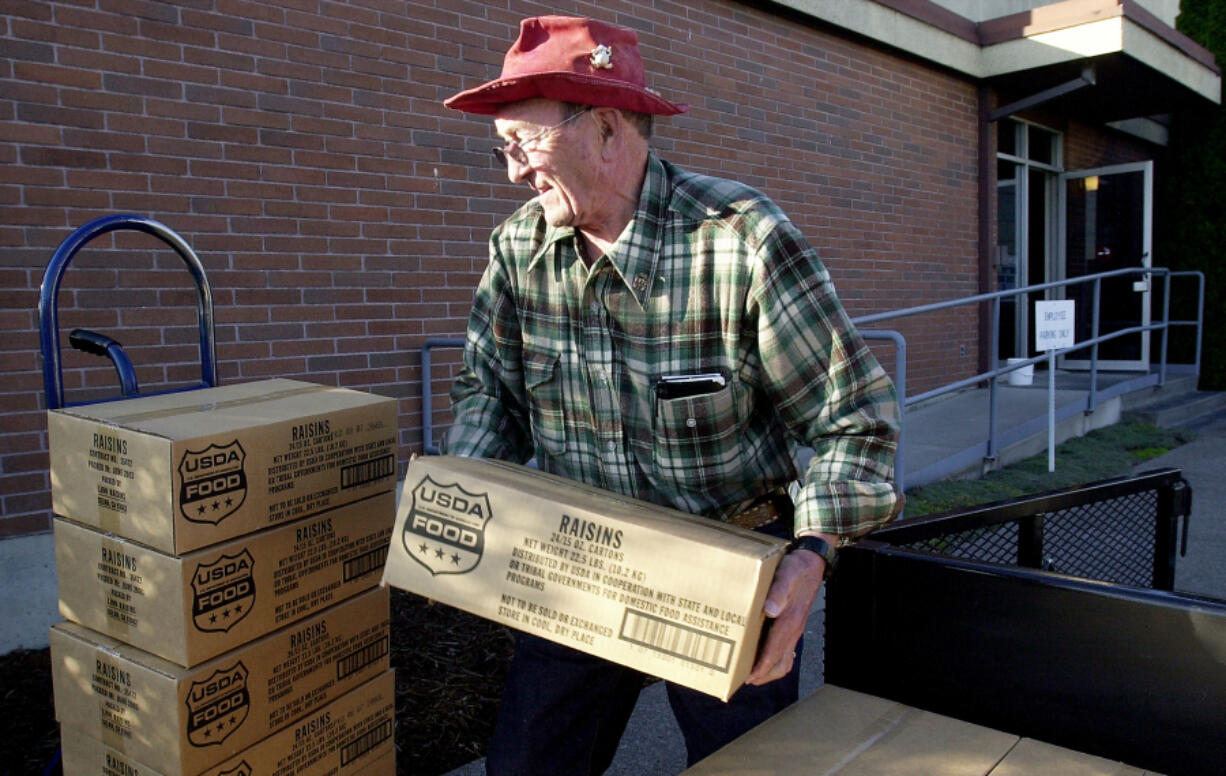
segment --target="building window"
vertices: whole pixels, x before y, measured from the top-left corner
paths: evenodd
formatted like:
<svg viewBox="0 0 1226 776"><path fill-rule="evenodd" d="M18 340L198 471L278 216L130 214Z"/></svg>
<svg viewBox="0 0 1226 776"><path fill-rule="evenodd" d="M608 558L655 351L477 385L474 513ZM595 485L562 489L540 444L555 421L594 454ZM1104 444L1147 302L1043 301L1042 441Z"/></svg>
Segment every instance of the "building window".
<svg viewBox="0 0 1226 776"><path fill-rule="evenodd" d="M1055 253L1058 223L1057 214L1058 188L1062 154L1060 133L1033 123L1016 119L1005 119L998 124L997 181L998 207L995 261L997 290L1006 290L1049 281L1058 277ZM1033 301L1043 297L1041 292L1028 298L1010 297L1002 299L998 355L1002 358L1034 355L1029 313Z"/></svg>

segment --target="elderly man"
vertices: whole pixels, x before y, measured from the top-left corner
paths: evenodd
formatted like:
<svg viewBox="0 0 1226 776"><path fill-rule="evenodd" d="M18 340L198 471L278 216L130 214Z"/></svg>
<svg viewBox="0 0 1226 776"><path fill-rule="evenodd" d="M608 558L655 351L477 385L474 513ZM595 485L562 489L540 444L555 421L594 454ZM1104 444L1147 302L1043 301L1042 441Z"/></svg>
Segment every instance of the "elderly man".
<svg viewBox="0 0 1226 776"><path fill-rule="evenodd" d="M635 32L592 20L553 16L525 20L498 79L453 96L448 107L491 116L503 145L492 150L512 181L527 183L535 195L494 231L468 328L464 367L452 391L455 420L443 443L449 454L525 461L534 456L542 469L616 492L796 540L776 573L764 608L771 624L750 677L728 703L672 685L668 697L684 735L691 764L796 700L800 641L810 609L838 546L891 519L902 505L893 483L898 408L889 379L851 325L815 252L785 215L767 197L743 185L681 170L650 152L652 117L687 111L647 88ZM520 633L487 762L489 774L600 774L608 767L644 679L632 670ZM793 454L799 442L815 450L800 487Z"/></svg>

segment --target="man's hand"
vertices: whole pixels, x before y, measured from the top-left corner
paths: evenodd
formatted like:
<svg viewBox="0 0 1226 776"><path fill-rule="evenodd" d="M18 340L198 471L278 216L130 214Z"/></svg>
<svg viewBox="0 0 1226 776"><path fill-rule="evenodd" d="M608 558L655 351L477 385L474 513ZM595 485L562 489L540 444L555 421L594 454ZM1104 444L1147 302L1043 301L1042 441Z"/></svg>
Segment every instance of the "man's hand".
<svg viewBox="0 0 1226 776"><path fill-rule="evenodd" d="M807 619L822 583L826 564L824 559L812 551L799 549L785 555L776 571L764 605L766 616L771 619L769 632L756 662L745 684L759 685L768 683L784 676L792 669L795 658L795 647L805 630Z"/></svg>

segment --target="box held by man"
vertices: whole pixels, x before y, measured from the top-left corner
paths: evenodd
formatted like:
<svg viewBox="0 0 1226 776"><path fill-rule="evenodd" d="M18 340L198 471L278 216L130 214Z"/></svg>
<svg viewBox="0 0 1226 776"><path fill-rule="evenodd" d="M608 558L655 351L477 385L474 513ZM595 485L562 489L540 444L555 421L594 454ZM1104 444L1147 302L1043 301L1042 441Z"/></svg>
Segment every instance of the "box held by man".
<svg viewBox="0 0 1226 776"><path fill-rule="evenodd" d="M726 700L742 684L754 661L763 622L763 603L786 541L628 498L514 464L444 456L414 458L408 467L383 582Z"/></svg>

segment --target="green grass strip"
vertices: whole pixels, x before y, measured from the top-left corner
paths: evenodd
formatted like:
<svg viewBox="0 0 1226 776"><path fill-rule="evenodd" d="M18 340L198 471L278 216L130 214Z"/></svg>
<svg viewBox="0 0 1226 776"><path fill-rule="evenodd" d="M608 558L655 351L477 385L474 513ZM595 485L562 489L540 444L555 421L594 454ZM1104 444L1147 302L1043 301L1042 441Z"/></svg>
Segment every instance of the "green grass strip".
<svg viewBox="0 0 1226 776"><path fill-rule="evenodd" d="M1128 474L1139 464L1157 457L1195 438L1195 434L1185 430L1161 428L1137 422L1124 422L1093 431L1084 436L1070 439L1057 446L1054 472L1048 472L1048 457L1046 452L1023 460L973 480L944 480L908 489L905 516L910 517L938 513L1097 481Z"/></svg>

